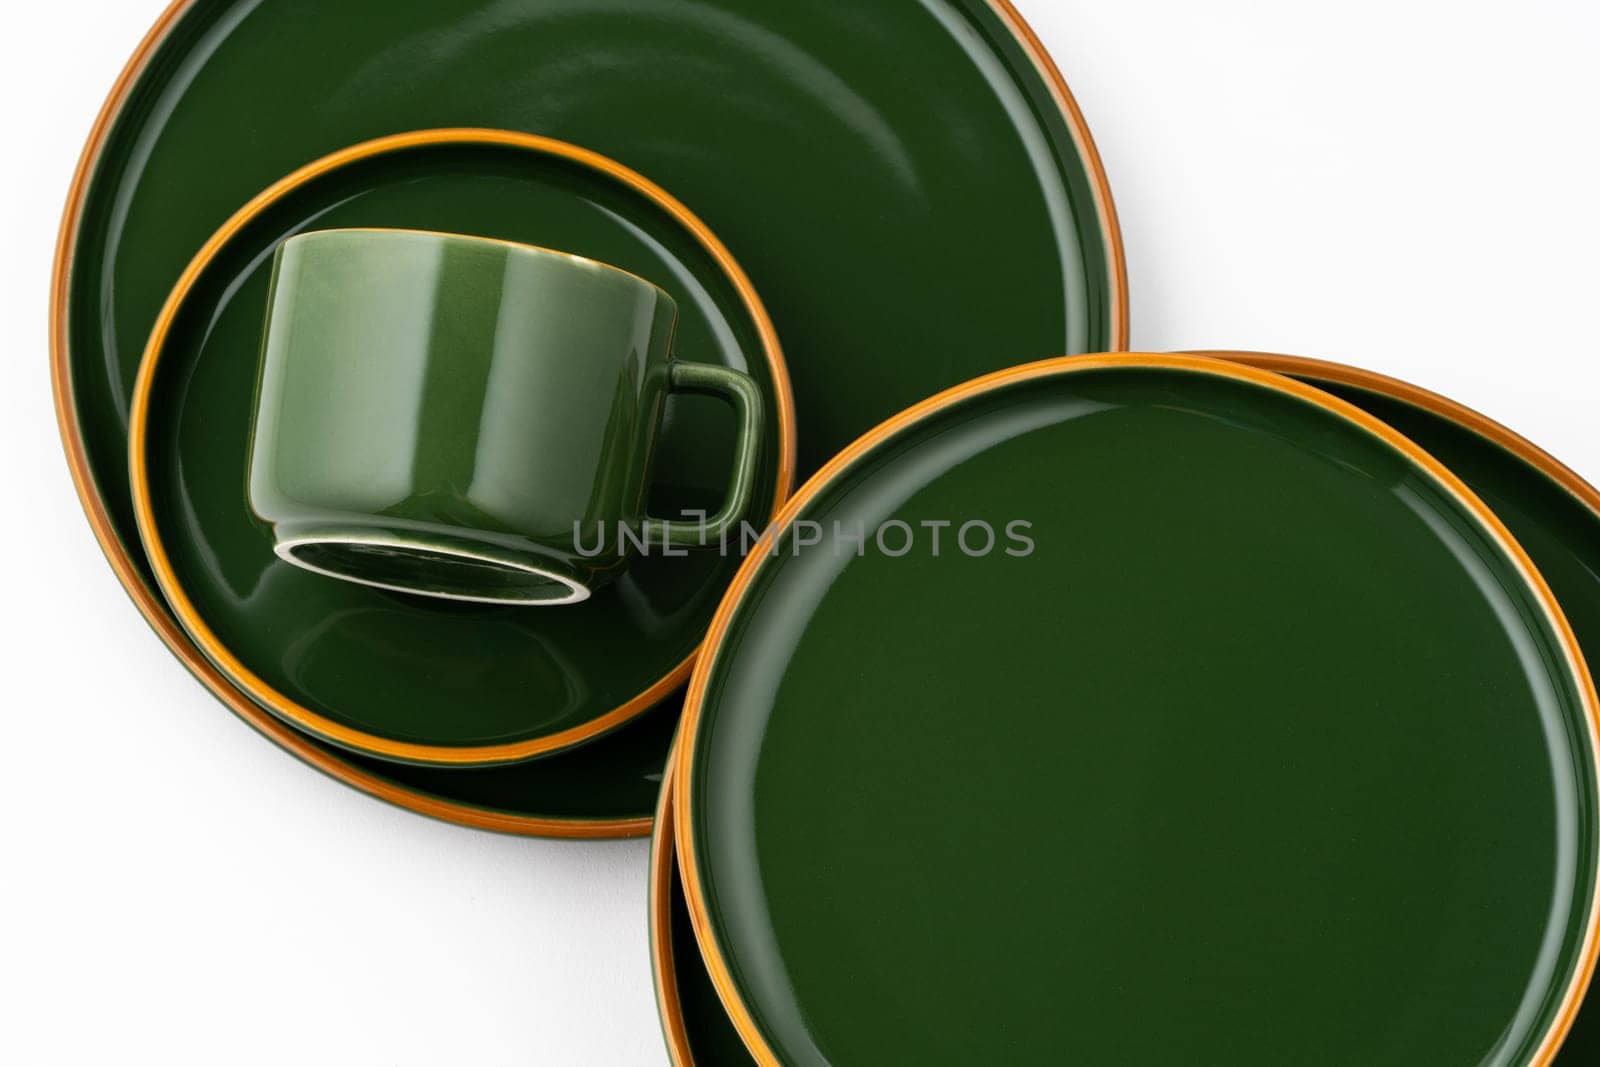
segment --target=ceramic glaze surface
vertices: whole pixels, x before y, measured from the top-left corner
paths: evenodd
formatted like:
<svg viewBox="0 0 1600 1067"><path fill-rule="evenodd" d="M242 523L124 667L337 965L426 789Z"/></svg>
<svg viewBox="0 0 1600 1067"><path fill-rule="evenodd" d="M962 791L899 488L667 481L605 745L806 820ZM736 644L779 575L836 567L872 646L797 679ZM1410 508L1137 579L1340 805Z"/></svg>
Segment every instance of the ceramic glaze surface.
<svg viewBox="0 0 1600 1067"><path fill-rule="evenodd" d="M371 788L403 790L400 798L432 815L502 832L561 837L630 837L648 834L662 779L662 755L670 744L679 720L680 700L671 697L624 726L591 743L529 762L464 769L433 767L399 763L310 742L336 755L340 765L370 778Z"/></svg>
<svg viewBox="0 0 1600 1067"><path fill-rule="evenodd" d="M798 516L825 524L1028 519L1036 550L1025 558L945 552L793 552L795 529L736 586L726 625L692 689L682 826L706 927L747 1015L776 1061L791 1064L1034 1062L1526 1063L1538 1053L1585 971L1595 882L1595 773L1587 675L1568 658L1561 630L1488 523L1392 443L1303 397L1193 367L1113 366L1011 382L920 417L800 498Z"/></svg>
<svg viewBox="0 0 1600 1067"><path fill-rule="evenodd" d="M726 367L669 361L678 311L671 297L653 284L602 264L529 246L412 231L327 230L301 235L281 245L275 259L255 412L248 495L254 512L273 526L279 555L317 571L384 588L464 600L558 604L581 599L622 571L633 551L719 544L729 525L745 519L762 438L760 394L747 377ZM671 527L645 517L657 433L668 395L675 390L725 394L742 412L737 464L725 517Z"/></svg>
<svg viewBox="0 0 1600 1067"><path fill-rule="evenodd" d="M1003 18L984 1L790 4L787 0L605 0L400 0L200 0L174 26L109 137L89 192L74 258L69 328L78 401L94 455L116 456L126 430L127 392L144 338L167 291L193 252L240 204L283 175L323 154L374 137L419 128L468 125L525 130L583 145L646 174L693 207L732 249L767 300L796 372L797 407L806 426L801 468L809 471L873 423L937 389L1017 360L1116 347L1114 278L1086 164L1051 89ZM126 514L125 495L112 477L101 484L118 514Z"/></svg>
<svg viewBox="0 0 1600 1067"><path fill-rule="evenodd" d="M534 740L584 724L648 691L693 654L736 561L711 552L637 558L623 577L585 603L553 610L432 601L330 580L288 565L274 554L270 527L251 511L245 490L258 348L274 247L281 238L309 227L359 227L379 224L489 235L567 249L664 282L679 303L678 349L754 375L774 412L781 407L755 324L707 252L678 224L630 189L567 161L512 147L437 144L384 155L299 186L230 240L194 285L172 321L151 378L146 456L152 520L179 588L215 641L258 681L238 679L257 699L292 702L291 718L304 710L363 734L351 747L389 756L373 739L464 750ZM725 494L736 423L724 404L693 396L673 405L657 456L652 512L714 511ZM774 505L781 451L775 429L764 447L754 513L769 514ZM443 762L455 753L429 751L412 762Z"/></svg>

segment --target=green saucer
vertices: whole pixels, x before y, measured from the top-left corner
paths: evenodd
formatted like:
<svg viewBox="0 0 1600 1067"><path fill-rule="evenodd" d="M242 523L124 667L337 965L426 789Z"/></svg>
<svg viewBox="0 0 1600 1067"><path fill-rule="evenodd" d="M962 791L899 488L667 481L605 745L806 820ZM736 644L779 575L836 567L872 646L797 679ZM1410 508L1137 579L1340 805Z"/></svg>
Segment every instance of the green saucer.
<svg viewBox="0 0 1600 1067"><path fill-rule="evenodd" d="M499 238L572 252L656 280L680 305L676 351L697 362L737 368L751 376L774 414L790 411L784 367L760 306L734 266L705 244L692 217L616 166L558 143L496 132L443 131L388 139L352 150L290 178L244 210L202 250L159 318L135 389L130 431L134 505L145 547L165 596L197 645L246 695L299 728L364 754L426 765L492 765L553 753L583 743L638 716L681 684L738 558L713 551L640 556L618 580L582 604L555 607L455 604L335 581L290 565L275 552L271 525L252 510L246 483L261 337L275 250L286 237L309 230L386 226ZM715 511L724 493L734 428L731 413L708 398L673 399L657 451L651 514ZM776 414L764 441L749 514L765 518L787 494L793 430Z"/></svg>
<svg viewBox="0 0 1600 1067"><path fill-rule="evenodd" d="M651 0L586 5L557 0L307 3L302 0L181 0L156 25L111 96L87 147L66 211L53 296L52 361L64 441L86 512L119 578L168 645L236 711L308 763L385 799L470 825L550 834L568 823L536 784L496 791L493 811L479 806L477 774L415 788L321 743L283 730L218 678L166 612L138 546L125 480L127 417L134 369L162 302L197 247L250 196L306 161L375 136L429 126L469 124L537 131L594 148L644 172L693 205L731 246L780 320L802 420L800 469L811 469L863 429L915 398L1021 355L1114 348L1126 343L1127 317L1120 242L1103 174L1083 122L1053 66L1007 3L972 0L822 5L726 0L691 5ZM624 794L630 818L573 821L574 833L636 833L649 823L653 800L621 769L573 802L610 812Z"/></svg>
<svg viewBox="0 0 1600 1067"><path fill-rule="evenodd" d="M1447 399L1402 382L1351 367L1307 359L1252 353L1205 353L1293 376L1349 401L1390 424L1458 474L1496 512L1533 559L1562 606L1590 663L1600 662L1600 493L1536 446L1494 422ZM677 1067L723 1067L754 1063L723 1009L699 953L678 868L672 835L670 785L664 792L651 877L651 915L656 987L669 1050ZM1600 1010L1584 1002L1555 1062L1558 1067L1581 1067L1600 1061Z"/></svg>
<svg viewBox="0 0 1600 1067"><path fill-rule="evenodd" d="M1493 514L1443 466L1380 421L1307 385L1235 364L1180 355L1060 359L991 376L906 411L847 450L785 508L771 551L749 560L719 610L689 691L674 783L676 834L690 915L718 994L758 1064L1053 1062L1377 1064L1544 1062L1570 1025L1595 960L1596 796L1595 693L1570 628L1537 571ZM879 531L863 551L813 535L813 524ZM956 531L981 521L1004 531L992 542Z"/></svg>

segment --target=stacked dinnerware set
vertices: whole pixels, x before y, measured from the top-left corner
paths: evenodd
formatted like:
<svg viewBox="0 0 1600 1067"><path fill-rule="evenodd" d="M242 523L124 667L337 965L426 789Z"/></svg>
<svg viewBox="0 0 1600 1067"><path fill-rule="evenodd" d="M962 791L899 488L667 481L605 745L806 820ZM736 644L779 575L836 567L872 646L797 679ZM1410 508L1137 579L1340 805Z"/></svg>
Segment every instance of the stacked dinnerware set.
<svg viewBox="0 0 1600 1067"><path fill-rule="evenodd" d="M1600 786L1596 694L1583 656L1600 652L1600 494L1547 454L1489 419L1420 388L1341 364L1253 353L1130 354L1122 248L1106 179L1067 86L1007 0L622 0L178 1L142 44L95 125L68 202L52 295L52 356L63 439L88 516L122 583L168 646L219 699L271 741L354 788L428 816L505 833L580 838L654 836L650 912L658 1000L676 1064L1291 1063L1600 1063L1580 1011L1597 952Z"/></svg>

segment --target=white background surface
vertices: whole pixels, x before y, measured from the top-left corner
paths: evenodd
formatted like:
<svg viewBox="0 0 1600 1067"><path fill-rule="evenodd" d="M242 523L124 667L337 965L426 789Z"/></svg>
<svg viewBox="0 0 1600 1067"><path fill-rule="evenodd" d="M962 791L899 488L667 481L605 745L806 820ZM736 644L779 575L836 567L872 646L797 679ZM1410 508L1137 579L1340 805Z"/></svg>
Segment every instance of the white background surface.
<svg viewBox="0 0 1600 1067"><path fill-rule="evenodd" d="M254 735L198 687L144 625L101 558L70 485L52 414L46 352L47 283L58 216L81 144L104 94L165 0L57 0L9 7L0 101L6 135L0 289L0 444L7 592L0 624L6 684L0 702L0 1063L652 1065L663 1062L646 955L645 843L573 844L503 838L433 823L372 801L312 772ZM1456 397L1533 438L1593 480L1600 480L1600 435L1596 428L1600 227L1600 6L1589 0L1505 3L1350 0L1336 5L1238 0L1020 0L1081 102L1107 161L1129 248L1135 348L1245 347L1319 356L1376 368Z"/></svg>

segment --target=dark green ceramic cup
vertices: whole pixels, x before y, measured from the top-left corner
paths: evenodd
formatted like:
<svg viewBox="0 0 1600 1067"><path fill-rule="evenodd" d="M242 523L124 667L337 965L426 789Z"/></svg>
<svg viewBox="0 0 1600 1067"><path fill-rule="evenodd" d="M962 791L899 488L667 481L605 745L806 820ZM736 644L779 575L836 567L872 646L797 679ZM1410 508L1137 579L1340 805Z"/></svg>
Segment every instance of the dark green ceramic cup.
<svg viewBox="0 0 1600 1067"><path fill-rule="evenodd" d="M563 253L478 238L410 231L332 230L299 235L281 245L275 261L257 395L249 479L250 506L271 526L278 555L297 566L333 577L402 592L478 602L551 605L581 602L641 552L670 553L720 544L749 508L763 428L761 397L753 381L738 371L670 359L677 314L675 302L657 287L625 271ZM731 483L723 509L704 521L668 522L644 515L655 445L666 399L671 392L714 394L730 401L740 416Z"/></svg>

